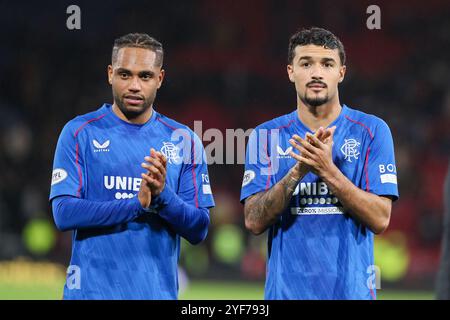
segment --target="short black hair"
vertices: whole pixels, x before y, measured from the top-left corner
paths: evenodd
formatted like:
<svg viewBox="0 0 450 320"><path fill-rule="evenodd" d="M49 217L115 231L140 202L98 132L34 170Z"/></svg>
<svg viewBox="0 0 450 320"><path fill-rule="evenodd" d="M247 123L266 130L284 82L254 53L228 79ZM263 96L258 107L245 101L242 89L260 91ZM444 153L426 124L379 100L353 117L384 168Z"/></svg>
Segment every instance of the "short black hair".
<svg viewBox="0 0 450 320"><path fill-rule="evenodd" d="M164 53L163 47L161 43L152 37L147 34L143 33L130 33L116 39L113 46L112 53L112 63L116 62L118 51L122 48L128 47L135 48L142 48L151 50L155 52L156 56L155 65L161 67L163 63L163 59Z"/></svg>
<svg viewBox="0 0 450 320"><path fill-rule="evenodd" d="M295 54L295 48L298 46L304 46L312 44L314 45L321 46L328 49L338 49L341 62L342 65L345 65L346 60L346 56L343 44L333 33L325 29L317 27L312 27L309 29L303 29L292 35L289 42L288 55L288 64L292 64Z"/></svg>

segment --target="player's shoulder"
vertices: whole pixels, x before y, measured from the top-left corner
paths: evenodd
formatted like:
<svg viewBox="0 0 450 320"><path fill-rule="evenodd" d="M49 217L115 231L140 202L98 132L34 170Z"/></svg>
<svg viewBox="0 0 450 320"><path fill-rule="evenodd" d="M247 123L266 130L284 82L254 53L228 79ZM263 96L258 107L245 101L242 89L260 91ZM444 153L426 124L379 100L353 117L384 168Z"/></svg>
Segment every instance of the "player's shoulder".
<svg viewBox="0 0 450 320"><path fill-rule="evenodd" d="M345 118L350 121L356 125L360 126L368 131L369 135L373 138L377 133L386 131L386 130L390 131L389 127L386 121L376 115L364 112L358 109L351 108L345 105L346 111Z"/></svg>
<svg viewBox="0 0 450 320"><path fill-rule="evenodd" d="M105 105L102 105L101 107L93 111L84 114L78 115L69 121L64 125L63 132L67 134L73 135L75 137L89 124L94 122L99 121L106 116L107 112Z"/></svg>
<svg viewBox="0 0 450 320"><path fill-rule="evenodd" d="M255 127L255 130L262 129L270 130L275 129L285 128L290 126L294 121L293 114L294 110L293 112L279 116L262 123Z"/></svg>
<svg viewBox="0 0 450 320"><path fill-rule="evenodd" d="M175 120L165 115L155 111L156 113L156 117L155 121L159 122L159 127L163 130L169 135L172 135L174 131L179 131L180 134L184 134L184 132L188 133L191 137L195 136L198 138L195 133L189 126Z"/></svg>

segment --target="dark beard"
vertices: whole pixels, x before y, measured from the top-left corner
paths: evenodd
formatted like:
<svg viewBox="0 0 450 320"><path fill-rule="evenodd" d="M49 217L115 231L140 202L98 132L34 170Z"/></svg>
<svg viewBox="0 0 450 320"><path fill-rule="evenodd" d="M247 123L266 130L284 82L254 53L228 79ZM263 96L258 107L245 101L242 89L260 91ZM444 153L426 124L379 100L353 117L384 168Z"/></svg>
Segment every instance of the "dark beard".
<svg viewBox="0 0 450 320"><path fill-rule="evenodd" d="M114 96L114 100L118 107L128 120L129 119L134 119L138 117L147 111L151 106L153 102L148 97L144 97L144 101L140 109L136 110L129 110L126 106L123 100L123 97L120 97L114 93L113 96Z"/></svg>
<svg viewBox="0 0 450 320"><path fill-rule="evenodd" d="M309 105L313 107L317 107L322 105L328 102L329 100L328 94L327 96L326 96L322 98L312 98L307 96L303 97L300 97L301 100L304 104Z"/></svg>

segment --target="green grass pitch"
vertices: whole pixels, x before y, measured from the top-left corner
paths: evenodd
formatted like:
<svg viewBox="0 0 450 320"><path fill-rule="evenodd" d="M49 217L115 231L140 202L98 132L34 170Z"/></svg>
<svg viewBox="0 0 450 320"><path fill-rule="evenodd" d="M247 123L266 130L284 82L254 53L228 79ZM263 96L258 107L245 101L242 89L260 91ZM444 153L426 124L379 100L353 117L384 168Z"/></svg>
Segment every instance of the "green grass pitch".
<svg viewBox="0 0 450 320"><path fill-rule="evenodd" d="M258 300L263 299L263 283L258 283L207 281L191 281L185 291L181 292L180 297L181 300L197 300L201 299L212 300L225 300L229 299L234 300ZM61 300L63 283L62 282L54 283L29 285L0 283L0 300L10 299L29 300ZM378 299L383 300L429 300L434 298L433 292L385 290L378 290Z"/></svg>

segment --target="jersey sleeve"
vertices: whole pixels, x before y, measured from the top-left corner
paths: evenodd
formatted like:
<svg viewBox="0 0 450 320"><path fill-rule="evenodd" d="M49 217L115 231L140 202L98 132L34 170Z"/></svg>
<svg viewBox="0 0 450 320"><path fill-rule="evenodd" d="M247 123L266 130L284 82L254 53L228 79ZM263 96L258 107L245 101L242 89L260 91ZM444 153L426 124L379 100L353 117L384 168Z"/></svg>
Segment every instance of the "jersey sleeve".
<svg viewBox="0 0 450 320"><path fill-rule="evenodd" d="M209 208L215 206L208 171L208 167L205 150L200 140L196 134L193 132L190 141L190 153L189 160L184 162L180 180L180 185L178 195L184 201L198 208L199 207Z"/></svg>
<svg viewBox="0 0 450 320"><path fill-rule="evenodd" d="M270 157L270 148L268 147L270 144L268 130L258 127L252 131L249 137L246 150L245 167L241 189L241 195L240 199L241 203L244 203L246 198L256 193L270 189L274 184L272 163Z"/></svg>
<svg viewBox="0 0 450 320"><path fill-rule="evenodd" d="M70 122L63 128L58 140L54 157L50 194L49 199L51 200L57 196L68 195L83 198L83 183L85 175L84 162L80 145Z"/></svg>
<svg viewBox="0 0 450 320"><path fill-rule="evenodd" d="M380 120L376 128L376 130L372 140L369 145L366 155L362 185L363 189L369 192L379 195L392 196L395 201L399 197L397 181L397 173L395 159L393 139L389 127L384 121Z"/></svg>

